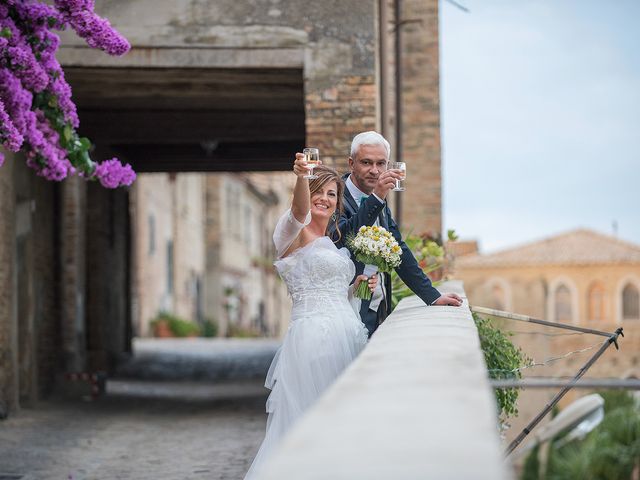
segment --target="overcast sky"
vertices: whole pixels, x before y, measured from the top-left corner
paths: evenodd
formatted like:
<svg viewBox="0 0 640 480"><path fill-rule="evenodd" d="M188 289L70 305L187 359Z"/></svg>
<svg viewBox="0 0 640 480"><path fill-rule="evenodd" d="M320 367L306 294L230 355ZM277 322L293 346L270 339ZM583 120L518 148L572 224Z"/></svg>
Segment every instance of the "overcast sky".
<svg viewBox="0 0 640 480"><path fill-rule="evenodd" d="M581 227L612 234L612 221L618 221L618 237L640 244L640 0L457 0L471 11L466 13L444 0L441 4L441 76L444 228L455 228L463 239L478 239L483 252L491 252Z"/></svg>

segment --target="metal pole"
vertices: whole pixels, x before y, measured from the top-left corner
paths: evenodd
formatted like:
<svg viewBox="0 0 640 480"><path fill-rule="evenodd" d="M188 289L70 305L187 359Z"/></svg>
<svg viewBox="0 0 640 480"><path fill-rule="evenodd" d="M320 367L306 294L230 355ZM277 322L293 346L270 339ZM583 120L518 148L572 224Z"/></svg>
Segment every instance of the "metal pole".
<svg viewBox="0 0 640 480"><path fill-rule="evenodd" d="M401 11L402 7L401 0L394 0L395 30L395 91L396 141L396 150L395 161L403 161L403 101L402 88L403 84L402 67L402 54L401 31L402 26ZM395 219L400 228L402 225L402 196L396 193L394 200L396 205Z"/></svg>
<svg viewBox="0 0 640 480"><path fill-rule="evenodd" d="M378 29L379 33L378 48L379 67L378 69L379 79L380 119L380 132L386 138L391 138L391 118L393 117L391 109L391 92L392 82L391 61L392 55L390 43L391 41L390 26L393 21L390 17L392 12L388 0L378 0ZM390 162L393 159L389 158Z"/></svg>
<svg viewBox="0 0 640 480"><path fill-rule="evenodd" d="M597 335L608 337L612 335L611 333L587 328L579 327L557 322L553 322L537 319L524 315L492 309L484 307L470 306L471 311L476 313L495 316L509 319L519 321L538 324L552 327L559 328Z"/></svg>
<svg viewBox="0 0 640 480"><path fill-rule="evenodd" d="M607 349L612 343L616 344L618 336L622 334L622 328L618 328L615 333L609 334L609 338L605 340L599 349L585 364L578 372L574 378L563 388L559 391L545 407L522 431L511 443L505 451L506 456L510 455L513 451L532 430L549 412L559 401L577 382L584 374Z"/></svg>
<svg viewBox="0 0 640 480"><path fill-rule="evenodd" d="M520 380L514 379L496 379L490 380L491 387L495 389L500 389L519 388L523 389L532 388L559 388L567 386L569 381L568 379L548 377L528 377ZM573 388L594 389L615 389L640 390L640 380L636 379L627 379L593 378L583 379L573 385Z"/></svg>

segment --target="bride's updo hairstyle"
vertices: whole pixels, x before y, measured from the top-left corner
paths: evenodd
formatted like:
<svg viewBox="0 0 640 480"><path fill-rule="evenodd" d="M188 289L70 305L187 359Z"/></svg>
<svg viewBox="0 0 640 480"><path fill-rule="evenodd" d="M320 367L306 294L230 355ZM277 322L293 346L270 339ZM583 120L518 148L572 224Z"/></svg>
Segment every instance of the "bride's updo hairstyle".
<svg viewBox="0 0 640 480"><path fill-rule="evenodd" d="M309 184L310 194L312 196L328 183L335 180L337 187L337 197L336 210L327 228L327 234L334 239L334 243L338 241L341 237L341 233L338 225L338 221L343 210L343 202L344 182L336 170L326 165L319 165L314 168L313 172L318 178L310 180Z"/></svg>

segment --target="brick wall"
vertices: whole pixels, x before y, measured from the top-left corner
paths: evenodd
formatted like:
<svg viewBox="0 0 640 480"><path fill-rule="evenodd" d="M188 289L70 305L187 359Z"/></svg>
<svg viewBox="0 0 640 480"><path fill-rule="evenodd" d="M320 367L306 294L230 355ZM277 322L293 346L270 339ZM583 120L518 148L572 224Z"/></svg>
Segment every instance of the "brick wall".
<svg viewBox="0 0 640 480"><path fill-rule="evenodd" d="M416 232L430 231L442 232L442 204L439 79L438 0L419 1L407 0L402 3L401 18L413 20L402 27L402 61L403 159L408 167L407 190L402 193L403 226ZM352 137L359 132L376 129L378 124L377 91L376 77L372 75L351 75L320 82L308 77L305 86L305 102L307 145L319 147L323 161L343 172L348 170L347 158ZM396 147L391 127L389 138L394 154ZM395 115L393 109L388 113L392 122ZM392 75L387 89L394 87ZM392 56L386 61L395 62Z"/></svg>
<svg viewBox="0 0 640 480"><path fill-rule="evenodd" d="M306 129L307 133L307 145L319 147L322 161L342 172L348 171L348 157L352 138L359 132L376 129L376 87L373 75L354 75L336 79L334 84L327 88L313 90L313 85L307 85L307 92L305 96Z"/></svg>
<svg viewBox="0 0 640 480"><path fill-rule="evenodd" d="M61 184L60 223L61 287L60 291L62 350L64 367L66 371L83 371L86 367L85 304L86 256L86 181L78 177L70 177Z"/></svg>
<svg viewBox="0 0 640 480"><path fill-rule="evenodd" d="M223 208L223 174L208 174L205 178L205 197L204 212L205 224L204 228L205 248L205 270L203 282L203 305L205 318L219 322L221 335L226 334L226 326L223 322L222 293L220 273L220 257L222 238L224 234L224 216L226 212Z"/></svg>
<svg viewBox="0 0 640 480"><path fill-rule="evenodd" d="M408 171L406 183L407 190L403 193L403 224L417 233L426 231L441 232L442 228L441 191L441 155L440 132L438 12L438 0L405 0L403 4L402 19L412 21L405 24L402 31L402 68L403 80L402 85L403 107L403 156L402 160L406 162Z"/></svg>
<svg viewBox="0 0 640 480"><path fill-rule="evenodd" d="M127 257L128 235L128 193L126 189L109 190L96 183L87 184L86 211L87 218L86 257L87 267L86 289L87 369L91 371L101 370L112 371L119 356L129 350L127 334L129 314L129 294Z"/></svg>
<svg viewBox="0 0 640 480"><path fill-rule="evenodd" d="M51 391L58 363L57 349L59 344L58 313L56 297L56 276L55 205L56 185L35 176L20 157L9 157L0 171L0 239L0 314L0 403L12 410L17 409L19 396L18 383L21 387L23 400L33 402ZM23 293L22 317L18 319L21 329L16 328L14 304L18 301L14 282L16 254L16 206L18 201L28 207L21 235L21 242L26 253L22 280L26 289Z"/></svg>
<svg viewBox="0 0 640 480"><path fill-rule="evenodd" d="M57 280L58 254L55 223L57 218L55 213L58 184L33 176L35 208L33 215L33 253L34 322L36 338L38 397L46 396L52 389L54 385L55 374L60 368L59 346L60 342L58 290ZM29 169L29 175L34 174Z"/></svg>
<svg viewBox="0 0 640 480"><path fill-rule="evenodd" d="M15 406L14 367L12 343L13 295L13 256L15 232L14 221L15 194L13 187L13 156L6 154L5 164L0 169L0 314L0 409L11 408Z"/></svg>

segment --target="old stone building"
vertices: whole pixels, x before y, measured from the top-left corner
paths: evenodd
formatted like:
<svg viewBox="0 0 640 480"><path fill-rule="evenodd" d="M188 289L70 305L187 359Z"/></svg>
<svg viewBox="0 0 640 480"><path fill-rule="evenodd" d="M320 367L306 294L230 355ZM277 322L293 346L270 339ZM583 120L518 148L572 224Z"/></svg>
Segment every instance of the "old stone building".
<svg viewBox="0 0 640 480"><path fill-rule="evenodd" d="M456 261L455 275L464 282L470 304L527 315L536 318L591 328L606 332L613 332L622 326L625 336L619 340L620 350L610 347L588 372L586 376L613 378L640 378L640 246L589 230L580 229L489 255L474 254L461 256ZM551 358L559 358L547 365L524 370L522 375L571 378L603 342L602 337L507 320L498 323L506 330L514 332L512 339L529 357L539 363ZM520 416L514 420L510 434L516 434L538 413L557 390L524 390L519 401ZM574 390L564 399L564 405L585 392Z"/></svg>
<svg viewBox="0 0 640 480"><path fill-rule="evenodd" d="M287 310L290 306L284 284L277 280L273 266L274 254L271 238L272 228L291 193L293 175L280 173L155 173L141 175L131 190L132 235L135 240L133 267L133 335L142 336L153 335L149 323L163 311L201 325L207 320L216 325L220 336L232 334L235 327L251 334L279 336L287 326ZM204 254L206 242L209 247L208 263Z"/></svg>
<svg viewBox="0 0 640 480"><path fill-rule="evenodd" d="M101 159L117 156L140 172L273 172L290 170L293 153L306 145L319 147L324 161L344 169L351 137L362 130L379 129L390 139L396 153L408 163L407 189L395 204L405 223L417 231L441 229L438 64L438 1L347 0L322 2L276 0L216 1L104 0L95 8L132 42L132 51L123 58L110 57L87 47L82 40L66 32L57 56L72 87L81 122L79 132L95 142L94 157ZM54 373L111 370L129 351L136 326L136 255L148 248L133 237L133 190L108 191L76 178L52 185L32 176L19 155L8 155L0 177L0 404L9 411L45 395L54 386ZM238 304L238 299L220 297L234 290L239 273L231 271L231 255L242 254L240 245L221 246L219 240L224 231L207 228L202 253L205 265L202 283L203 315L219 315L222 304ZM264 220L266 230L274 219L257 208L269 200L243 180L252 215ZM258 326L265 315L277 316L281 306L247 304L249 321ZM212 181L220 196L203 201L224 205L227 186ZM209 208L206 223L224 228L224 219ZM256 281L255 288L273 289L273 284ZM252 232L245 243L265 238ZM250 261L257 272L263 260L256 258ZM278 327L267 325L264 330L273 334Z"/></svg>
<svg viewBox="0 0 640 480"><path fill-rule="evenodd" d="M144 336L149 334L149 323L161 312L170 312L187 319L197 321L202 319L202 284L204 272L204 225L205 187L203 175L198 173L185 173L177 175L170 173L141 174L131 190L132 236L135 240L133 267L134 334Z"/></svg>
<svg viewBox="0 0 640 480"><path fill-rule="evenodd" d="M209 243L210 255L207 266L207 274L213 279L208 282L215 287L208 290L206 311L220 327L219 335L229 335L233 327L255 333L271 336L279 336L287 330L290 305L285 286L277 276L273 264L275 253L272 238L274 225L290 200L294 177L289 173L244 173L207 176L207 197L210 204L217 204L217 210L212 210L208 218L217 217L219 222L215 228L208 227L207 233L213 241Z"/></svg>

